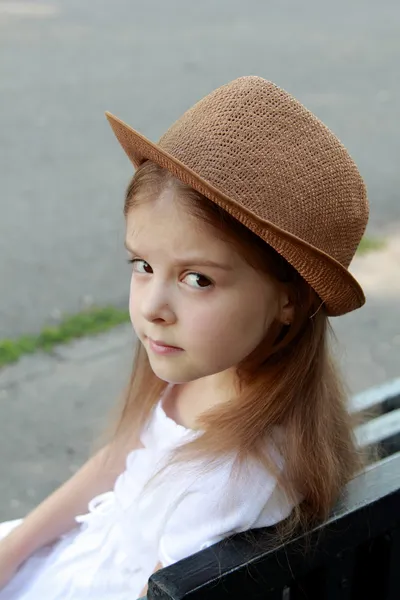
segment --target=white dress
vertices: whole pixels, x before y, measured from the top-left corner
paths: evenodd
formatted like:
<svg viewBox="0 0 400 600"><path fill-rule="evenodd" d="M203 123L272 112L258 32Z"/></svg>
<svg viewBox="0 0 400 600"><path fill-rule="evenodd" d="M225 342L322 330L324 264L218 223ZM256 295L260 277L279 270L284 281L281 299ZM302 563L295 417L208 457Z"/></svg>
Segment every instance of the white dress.
<svg viewBox="0 0 400 600"><path fill-rule="evenodd" d="M14 577L0 592L0 600L129 600L133 600L138 597L159 562L165 567L213 544L233 533L274 524L290 514L292 506L277 486L275 479L254 463L247 463L235 479L229 478L234 459L227 459L199 476L196 471L181 467L165 478L160 486L142 494L143 487L168 457L170 450L200 434L177 424L164 413L162 395L147 426L140 437L144 447L133 451L127 456L126 469L117 479L113 490L94 498L89 504L89 513L76 517L77 526L54 543L38 550L25 561ZM0 524L0 537L4 537L20 520ZM164 394L171 388L169 383Z"/></svg>

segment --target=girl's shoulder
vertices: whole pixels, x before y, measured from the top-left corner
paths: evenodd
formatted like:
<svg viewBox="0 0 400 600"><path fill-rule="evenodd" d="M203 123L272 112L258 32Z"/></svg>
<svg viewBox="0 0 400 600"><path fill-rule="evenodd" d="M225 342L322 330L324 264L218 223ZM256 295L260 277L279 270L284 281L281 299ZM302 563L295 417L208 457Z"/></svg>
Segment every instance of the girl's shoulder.
<svg viewBox="0 0 400 600"><path fill-rule="evenodd" d="M164 567L172 563L209 546L233 534L255 528L271 526L284 519L290 514L293 504L280 487L276 478L262 465L255 459L243 460L238 467L234 458L229 458L218 462L205 470L199 472L197 477L192 479L192 484L177 498L166 524L160 545L160 559Z"/></svg>

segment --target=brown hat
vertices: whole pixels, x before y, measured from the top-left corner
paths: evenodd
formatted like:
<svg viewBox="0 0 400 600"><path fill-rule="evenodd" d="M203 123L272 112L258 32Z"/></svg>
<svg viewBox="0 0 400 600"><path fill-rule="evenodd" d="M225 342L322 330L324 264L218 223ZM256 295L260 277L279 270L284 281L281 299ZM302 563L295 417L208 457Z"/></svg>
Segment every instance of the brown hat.
<svg viewBox="0 0 400 600"><path fill-rule="evenodd" d="M294 267L317 293L325 305L327 313L332 316L344 314L362 306L365 301L363 291L348 269L367 224L369 209L364 183L354 162L345 148L327 127L290 94L260 77L249 76L239 78L219 88L201 100L181 116L155 144L110 113L106 115L117 138L135 167L148 159L155 162L220 206L268 243Z"/></svg>

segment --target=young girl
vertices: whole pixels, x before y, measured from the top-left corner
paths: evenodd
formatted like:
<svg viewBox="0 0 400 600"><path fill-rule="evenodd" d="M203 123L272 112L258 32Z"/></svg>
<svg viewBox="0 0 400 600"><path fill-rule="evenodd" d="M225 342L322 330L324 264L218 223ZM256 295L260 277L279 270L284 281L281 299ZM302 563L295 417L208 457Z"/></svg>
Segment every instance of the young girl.
<svg viewBox="0 0 400 600"><path fill-rule="evenodd" d="M329 318L360 308L365 300L361 288L347 269L367 225L368 207L364 183L348 152L327 127L288 93L260 77L241 77L213 92L185 113L155 145L108 112L107 117L120 143L137 170L125 197L126 243L132 265L130 315L138 340L133 370L123 409L111 440L66 483L23 520L2 524L0 548L0 599L129 599L145 594L149 575L236 532L279 524L283 536L309 527L327 516L340 491L361 465L346 407L346 397L328 349Z"/></svg>

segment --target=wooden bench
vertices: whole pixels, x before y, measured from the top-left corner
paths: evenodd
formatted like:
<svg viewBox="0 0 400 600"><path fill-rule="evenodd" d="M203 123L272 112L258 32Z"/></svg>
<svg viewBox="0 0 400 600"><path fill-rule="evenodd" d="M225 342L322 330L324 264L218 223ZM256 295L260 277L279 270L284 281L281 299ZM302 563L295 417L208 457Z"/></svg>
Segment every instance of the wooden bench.
<svg viewBox="0 0 400 600"><path fill-rule="evenodd" d="M245 600L400 600L400 379L357 395L352 399L351 412L373 411L373 417L357 428L356 433L360 445L378 444L384 456L352 480L346 487L341 498L328 521L314 530L309 539L311 550L305 555L303 550L304 542L301 536L284 545L268 550L265 536L272 534L271 530L252 530L253 542L244 533L234 536L155 573L149 580L148 600L222 600L226 598Z"/></svg>

